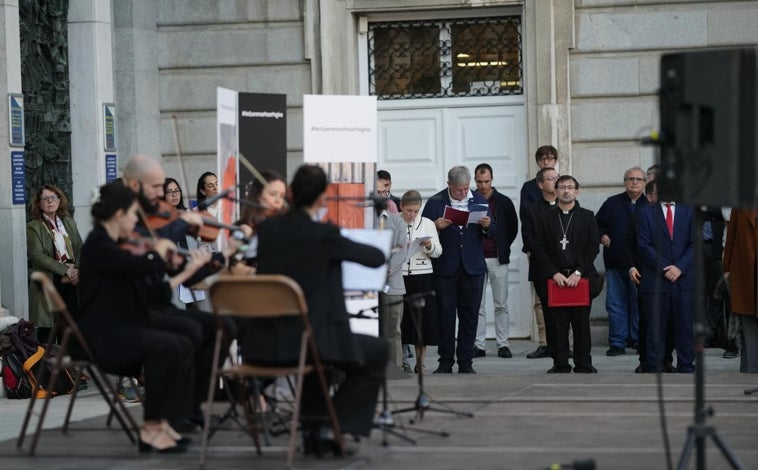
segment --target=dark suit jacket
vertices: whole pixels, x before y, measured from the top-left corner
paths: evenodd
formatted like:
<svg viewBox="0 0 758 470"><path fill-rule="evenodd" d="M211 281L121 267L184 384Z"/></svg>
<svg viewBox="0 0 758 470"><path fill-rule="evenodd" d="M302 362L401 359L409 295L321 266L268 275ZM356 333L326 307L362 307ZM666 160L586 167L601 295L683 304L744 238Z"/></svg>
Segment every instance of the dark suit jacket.
<svg viewBox="0 0 758 470"><path fill-rule="evenodd" d="M674 219L674 236L672 240L669 234L662 208L660 203L654 203L640 209L637 214L637 258L640 262L638 268L642 276L639 291L644 294L652 294L659 288L664 292L668 292L673 286L671 282L665 279L663 268L669 265L675 265L682 271L682 275L676 283L682 290L693 291L695 284L694 259L693 207L682 204L676 204Z"/></svg>
<svg viewBox="0 0 758 470"><path fill-rule="evenodd" d="M529 209L534 202L543 199L541 191L535 178L523 183L520 193L520 202L519 215L523 224L523 221L526 216Z"/></svg>
<svg viewBox="0 0 758 470"><path fill-rule="evenodd" d="M522 221L522 240L523 246L522 251L525 253L530 253L529 260L529 265L528 280L534 283L538 278L535 253L536 236L535 231L540 219L546 212L555 207L555 203L548 202L541 196L539 200L532 202L531 206L526 211Z"/></svg>
<svg viewBox="0 0 758 470"><path fill-rule="evenodd" d="M495 201L495 212L493 215L493 221L497 226L497 230L492 233L496 242L498 259L500 264L508 264L510 261L511 246L518 233L518 219L514 205L510 198L503 194L492 188L493 194Z"/></svg>
<svg viewBox="0 0 758 470"><path fill-rule="evenodd" d="M600 235L607 235L611 240L610 247L603 247L603 257L606 269L623 269L628 263L627 235L631 217L643 207L648 204L646 197L642 194L633 205L626 191L608 198L602 205L596 215L597 222Z"/></svg>
<svg viewBox="0 0 758 470"><path fill-rule="evenodd" d="M483 234L480 224L470 224L461 228L453 224L439 232L439 239L444 251L440 257L432 259L434 275L448 276L453 275L458 269L461 264L469 275L479 275L487 272L486 262L484 258L481 240L483 236L495 236L498 228L493 221L487 235ZM452 205L448 189L444 189L430 198L425 205L422 216L434 221L443 216L445 207ZM473 197L469 199L469 208L475 205L483 205L488 208L487 200L477 192L472 192ZM488 209L486 214L491 217Z"/></svg>
<svg viewBox="0 0 758 470"><path fill-rule="evenodd" d="M536 282L542 282L553 277L558 272L562 272L566 269L579 270L584 278L594 278L596 273L594 265L594 260L599 252L599 234L593 212L581 207L577 203L574 209L574 216L572 222L566 227L567 237L570 242L566 249L572 251L575 262L570 266L560 266L562 248L559 242L562 237L562 231L559 220L559 209L557 205L543 212L535 224L535 245L536 269L535 278Z"/></svg>
<svg viewBox="0 0 758 470"><path fill-rule="evenodd" d="M293 278L302 288L308 304L310 320L322 359L331 363L364 363L350 328L343 289L341 262L351 261L372 267L378 267L385 263L385 256L379 249L352 241L342 236L339 227L331 224L315 222L304 211L295 211L289 214L264 220L258 228L258 274L282 274ZM294 343L277 335L276 331L256 335L261 341L252 343L256 349L272 348L280 351L279 357L284 357L299 348L299 340Z"/></svg>

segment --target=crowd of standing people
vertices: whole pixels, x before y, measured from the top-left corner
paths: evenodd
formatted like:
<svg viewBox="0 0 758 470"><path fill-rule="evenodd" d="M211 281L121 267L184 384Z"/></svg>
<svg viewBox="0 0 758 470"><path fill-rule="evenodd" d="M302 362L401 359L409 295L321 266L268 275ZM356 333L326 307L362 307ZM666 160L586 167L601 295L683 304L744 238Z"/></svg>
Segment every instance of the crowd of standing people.
<svg viewBox="0 0 758 470"><path fill-rule="evenodd" d="M144 423L140 431L140 451L183 452L189 440L182 436L203 421L200 408L208 390L216 325L204 293L195 284L222 268L235 275L286 274L303 287L320 355L344 374L334 400L343 431L365 436L369 433L387 360L409 373L423 373L427 346L437 346L438 364L433 373L475 373L474 359L486 356L487 286L492 293L497 357L510 360L509 266L519 227L533 292L537 349L525 355L528 359L552 358L548 373L596 373L591 354L590 312L593 300L605 286L608 318L608 356L626 355L626 348L636 348L641 363L636 372L693 372L695 343L693 325L695 304L702 304L711 327L720 313L711 291L724 284L741 332L736 342L741 363L741 372L758 372L758 305L755 300L758 216L754 209L734 209L728 218L715 209L700 228L695 208L677 201L658 201L654 167L645 172L637 166L623 173L624 191L608 198L596 213L580 205L580 181L558 171L558 150L546 144L535 152L538 174L521 188L519 211L509 197L495 188L493 167L481 162L472 174L466 166L454 166L447 172L447 186L426 200L413 188L398 198L391 194L391 175L384 170L377 171L377 194L388 199L386 208L378 213L379 226L392 230L392 250L388 259L377 249L346 239L334 225L320 221L326 202L327 176L319 166L300 166L289 187L282 175L268 170L250 184L236 225L240 236L202 242L195 229L215 222L226 200L219 192L217 175L207 171L198 179L196 197L208 202L206 212L188 210L179 181L166 176L158 160L137 154L126 163L122 178L101 187L91 212L94 227L84 242L69 212L67 196L54 185L43 185L34 194L27 231L30 269L47 272L77 320L103 368L145 388ZM380 339L351 333L347 319L340 262L352 261L373 267L387 264L387 287L379 293ZM225 352L234 338L240 339L242 358L251 357L269 340L226 318L223 324ZM41 342L49 340L54 320L32 283L30 313ZM323 421L303 421L305 449L323 449L330 437ZM302 413L310 417L325 414L316 379L306 379ZM709 254L702 290L695 272L695 241L700 235ZM164 217L163 203L172 214L166 223L154 227L150 217ZM602 246L605 277L598 273L594 264Z"/></svg>

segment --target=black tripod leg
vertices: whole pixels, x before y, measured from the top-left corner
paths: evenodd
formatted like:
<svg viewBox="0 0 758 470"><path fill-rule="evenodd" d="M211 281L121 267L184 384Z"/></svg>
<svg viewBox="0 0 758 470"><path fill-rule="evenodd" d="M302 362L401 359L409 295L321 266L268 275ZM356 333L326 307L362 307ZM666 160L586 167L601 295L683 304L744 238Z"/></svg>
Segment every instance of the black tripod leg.
<svg viewBox="0 0 758 470"><path fill-rule="evenodd" d="M711 428L709 433L718 447L721 451L722 455L728 460L732 468L736 470L741 470L744 468L741 464L737 458L727 446L718 433L714 428Z"/></svg>
<svg viewBox="0 0 758 470"><path fill-rule="evenodd" d="M689 460L694 447L696 432L694 428L691 426L688 427L687 438L678 463L677 466L677 470L687 470L689 466Z"/></svg>

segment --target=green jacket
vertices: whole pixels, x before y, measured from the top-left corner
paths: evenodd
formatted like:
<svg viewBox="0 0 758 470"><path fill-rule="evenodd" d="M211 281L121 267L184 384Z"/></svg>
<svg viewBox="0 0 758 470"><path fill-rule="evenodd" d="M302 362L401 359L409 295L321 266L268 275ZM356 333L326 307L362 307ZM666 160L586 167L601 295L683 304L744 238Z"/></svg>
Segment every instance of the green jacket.
<svg viewBox="0 0 758 470"><path fill-rule="evenodd" d="M37 219L27 223L27 252L30 266L32 270L45 272L52 279L54 275L63 276L67 270L66 265L55 260L54 242L50 231L42 219ZM53 316L48 310L42 293L34 283L30 283L29 292L29 319L36 327L53 327ZM75 265L78 269L81 252L82 241L73 218L69 216L61 217L74 252Z"/></svg>

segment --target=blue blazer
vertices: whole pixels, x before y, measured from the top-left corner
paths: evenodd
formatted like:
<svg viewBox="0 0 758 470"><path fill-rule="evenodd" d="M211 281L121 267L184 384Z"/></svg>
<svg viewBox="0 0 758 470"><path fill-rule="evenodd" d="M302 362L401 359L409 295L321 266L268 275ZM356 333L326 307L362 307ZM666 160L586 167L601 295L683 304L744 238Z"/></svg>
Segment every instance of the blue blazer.
<svg viewBox="0 0 758 470"><path fill-rule="evenodd" d="M658 288L663 292L667 292L677 286L683 290L692 291L695 286L694 257L694 212L692 206L677 203L675 207L673 241L669 235L662 209L660 203L655 203L640 208L637 213L637 258L640 262L639 268L642 275L639 291L644 294L654 294ZM663 268L669 265L676 265L682 272L682 276L677 280L676 285L665 279Z"/></svg>
<svg viewBox="0 0 758 470"><path fill-rule="evenodd" d="M461 264L469 275L478 275L486 273L487 269L481 241L484 236L496 237L498 228L494 222L490 225L488 233L484 234L479 224L470 224L464 227L460 227L454 224L439 232L439 239L444 251L440 257L431 259L435 275L448 276L453 275L458 269ZM443 216L445 207L452 205L447 188L429 198L421 215L433 221ZM473 197L468 200L469 209L475 205L489 206L487 200L477 192L472 192ZM492 218L488 208L487 214L491 218Z"/></svg>

